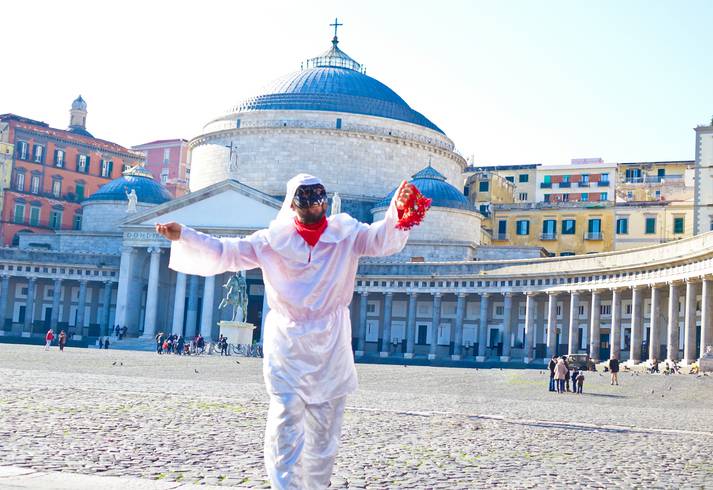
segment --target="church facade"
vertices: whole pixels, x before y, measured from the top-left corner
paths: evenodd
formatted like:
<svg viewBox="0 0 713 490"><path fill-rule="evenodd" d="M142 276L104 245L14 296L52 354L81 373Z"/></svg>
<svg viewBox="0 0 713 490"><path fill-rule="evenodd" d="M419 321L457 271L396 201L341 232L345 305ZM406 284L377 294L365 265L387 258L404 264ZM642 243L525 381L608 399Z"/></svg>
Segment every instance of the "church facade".
<svg viewBox="0 0 713 490"><path fill-rule="evenodd" d="M465 163L446 134L382 83L366 75L361 65L338 48L336 36L329 51L304 63L301 70L285 77L206 124L204 132L188 143L192 151L190 193L174 199L141 165L124 172L82 203L82 230L20 236L18 248L0 249L0 317L5 319L0 335L34 337L51 327L70 329L78 341L106 335L114 325L126 326L134 344L149 346L156 332L217 338L219 321L230 314L217 308L231 273L208 277L189 276L168 269L170 243L154 232L154 223L176 221L217 236L244 236L267 226L279 211L286 181L297 172L310 172L322 178L332 201L338 192L343 210L366 222L380 219L391 194L402 179L410 179L434 204L422 226L414 230L404 251L391 257L361 261L351 306L353 347L357 359L396 359L400 362L540 364L554 353L588 353L595 361L615 357L635 363L649 359L694 361L713 340L713 234L705 233L674 242L642 248L578 256L548 257L540 247L490 247L482 231L483 213L462 194ZM268 308L259 269L247 272L249 303L247 320L260 326ZM137 196L135 207L126 197L132 190Z"/></svg>

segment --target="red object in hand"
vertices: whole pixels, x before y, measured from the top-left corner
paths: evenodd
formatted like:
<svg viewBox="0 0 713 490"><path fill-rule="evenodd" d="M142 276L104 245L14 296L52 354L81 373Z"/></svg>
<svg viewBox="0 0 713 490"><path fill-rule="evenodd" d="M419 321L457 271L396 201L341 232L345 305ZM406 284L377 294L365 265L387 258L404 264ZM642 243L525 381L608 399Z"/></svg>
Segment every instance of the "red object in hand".
<svg viewBox="0 0 713 490"><path fill-rule="evenodd" d="M396 229L409 230L413 227L419 225L423 220L427 211L430 207L432 200L422 195L414 185L413 189L416 190L411 195L405 205L404 210L399 212L399 219L396 225Z"/></svg>

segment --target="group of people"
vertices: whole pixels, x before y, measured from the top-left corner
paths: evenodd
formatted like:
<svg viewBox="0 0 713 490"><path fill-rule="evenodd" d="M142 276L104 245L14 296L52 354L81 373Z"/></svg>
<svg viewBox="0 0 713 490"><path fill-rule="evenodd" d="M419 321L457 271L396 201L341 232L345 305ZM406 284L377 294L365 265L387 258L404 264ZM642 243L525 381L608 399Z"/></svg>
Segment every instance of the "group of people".
<svg viewBox="0 0 713 490"><path fill-rule="evenodd" d="M566 356L561 356L553 355L548 364L550 375L549 391L560 393L570 392L578 394L582 394L585 379L584 370L580 370L578 367L570 368Z"/></svg>
<svg viewBox="0 0 713 490"><path fill-rule="evenodd" d="M159 332L156 336L156 350L158 354L165 354L190 355L191 353L200 354L204 352L205 346L205 340L203 336L199 334L194 337L190 342L186 342L183 336L177 334L167 335L163 332Z"/></svg>
<svg viewBox="0 0 713 490"><path fill-rule="evenodd" d="M45 339L46 343L45 344L45 350L49 350L51 345L55 338L54 330L50 328L46 334ZM60 351L63 351L67 340L67 336L64 330L61 330L57 338L58 340L58 344Z"/></svg>
<svg viewBox="0 0 713 490"><path fill-rule="evenodd" d="M128 328L125 326L122 327L118 324L114 326L112 330L115 336L118 340L121 340L126 335Z"/></svg>

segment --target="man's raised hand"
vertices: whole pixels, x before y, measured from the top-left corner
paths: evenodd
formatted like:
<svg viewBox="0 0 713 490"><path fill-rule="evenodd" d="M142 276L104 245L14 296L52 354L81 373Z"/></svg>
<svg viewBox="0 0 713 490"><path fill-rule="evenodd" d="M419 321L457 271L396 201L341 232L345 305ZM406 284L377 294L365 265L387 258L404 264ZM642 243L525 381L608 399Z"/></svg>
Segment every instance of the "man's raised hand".
<svg viewBox="0 0 713 490"><path fill-rule="evenodd" d="M181 234L181 224L174 222L163 224L156 224L155 226L156 232L163 236L169 240L174 241L179 239Z"/></svg>
<svg viewBox="0 0 713 490"><path fill-rule="evenodd" d="M399 187L397 193L396 201L396 205L397 209L401 211L405 209L408 202L411 196L415 194L415 189L413 185L404 180Z"/></svg>

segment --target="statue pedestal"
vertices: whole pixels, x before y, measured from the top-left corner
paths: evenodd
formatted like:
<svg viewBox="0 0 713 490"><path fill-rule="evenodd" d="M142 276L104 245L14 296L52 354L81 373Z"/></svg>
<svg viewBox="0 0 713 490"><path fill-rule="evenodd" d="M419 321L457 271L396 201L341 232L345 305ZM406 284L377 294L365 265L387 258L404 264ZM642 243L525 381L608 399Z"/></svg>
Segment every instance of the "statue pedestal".
<svg viewBox="0 0 713 490"><path fill-rule="evenodd" d="M220 321L218 324L220 328L220 334L224 335L228 340L228 343L237 345L244 344L252 344L253 332L255 325L246 322L228 321Z"/></svg>

